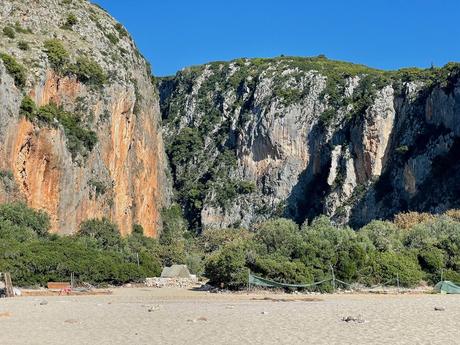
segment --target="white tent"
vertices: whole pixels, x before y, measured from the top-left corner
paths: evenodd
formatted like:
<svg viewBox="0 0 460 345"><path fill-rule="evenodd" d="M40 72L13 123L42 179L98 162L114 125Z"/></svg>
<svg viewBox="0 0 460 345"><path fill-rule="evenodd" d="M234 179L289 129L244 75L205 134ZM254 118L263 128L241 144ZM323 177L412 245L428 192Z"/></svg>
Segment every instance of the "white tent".
<svg viewBox="0 0 460 345"><path fill-rule="evenodd" d="M170 267L164 267L161 274L161 278L192 278L191 274L186 265L173 265Z"/></svg>

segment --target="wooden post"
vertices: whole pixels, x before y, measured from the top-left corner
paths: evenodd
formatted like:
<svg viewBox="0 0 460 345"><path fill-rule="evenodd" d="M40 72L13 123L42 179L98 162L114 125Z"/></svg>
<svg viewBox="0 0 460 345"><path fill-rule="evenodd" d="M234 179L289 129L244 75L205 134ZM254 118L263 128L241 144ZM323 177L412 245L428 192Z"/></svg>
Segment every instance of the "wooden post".
<svg viewBox="0 0 460 345"><path fill-rule="evenodd" d="M9 272L6 272L5 274L4 272L5 289L5 293L6 297L14 297L13 284L12 286L11 276Z"/></svg>
<svg viewBox="0 0 460 345"><path fill-rule="evenodd" d="M397 275L397 279L396 277L397 281L397 286L398 292L399 294L400 288L399 273Z"/></svg>
<svg viewBox="0 0 460 345"><path fill-rule="evenodd" d="M336 281L333 267L331 264L330 267L332 275L332 282L333 290L335 293L336 289Z"/></svg>
<svg viewBox="0 0 460 345"><path fill-rule="evenodd" d="M249 292L250 290L250 286L251 288L250 281L250 270L248 267L248 281L247 288Z"/></svg>

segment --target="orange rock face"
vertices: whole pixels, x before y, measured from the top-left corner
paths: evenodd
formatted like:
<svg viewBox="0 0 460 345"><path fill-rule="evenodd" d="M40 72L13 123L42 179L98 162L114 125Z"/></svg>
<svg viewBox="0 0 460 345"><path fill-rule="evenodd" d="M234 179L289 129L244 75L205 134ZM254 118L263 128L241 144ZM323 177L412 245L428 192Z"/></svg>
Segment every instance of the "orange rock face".
<svg viewBox="0 0 460 345"><path fill-rule="evenodd" d="M31 207L44 210L50 215L53 232L67 234L75 232L81 222L87 219L106 217L115 222L123 235L129 234L136 223L142 225L147 236L156 236L160 225L159 210L162 204L158 175L158 171L161 167L161 138L158 133L154 115L155 108L144 108L138 115L133 114L135 98L130 90L119 91L111 95L110 112L110 120L98 129L99 143L82 165L74 162L66 146L66 138L62 128L58 126L38 126L23 117L9 127L5 148L2 152L2 168L12 171L21 194ZM69 78L60 78L52 72L48 72L43 87L38 86L30 92L30 96L36 100L37 105L45 105L51 102L60 105L68 105L86 94L85 86ZM95 174L109 186L106 195L96 195L90 185L90 181L95 179ZM101 116L103 106L98 102L90 109L97 117Z"/></svg>
<svg viewBox="0 0 460 345"><path fill-rule="evenodd" d="M4 26L20 25L35 31L34 41L26 51L18 48L17 41L1 37L2 52L9 55L24 68L24 81L20 86L0 59L0 202L9 202L20 199L27 202L31 207L44 210L50 215L53 233L73 234L85 219L107 217L117 224L122 234L130 234L134 224L142 225L147 236L156 236L161 228L160 209L167 203L165 161L160 125L161 118L156 87L152 81L150 66L137 49L135 42L127 32L120 30L120 24L105 11L87 1L69 2L57 2L53 0L27 1L1 0L0 20ZM65 116L40 122L40 115L32 120L30 112L21 116L21 104L26 94L40 107L53 103L66 112ZM65 30L61 25L70 12L78 16L78 25L72 30ZM49 48L50 39L63 60L56 64L56 52ZM107 37L109 33L117 37L117 43ZM93 131L90 138L84 136L88 130ZM98 138L93 148L94 133Z"/></svg>
<svg viewBox="0 0 460 345"><path fill-rule="evenodd" d="M56 130L47 129L39 135L35 134L33 125L23 117L18 124L16 137L14 141L11 160L13 167L12 171L22 193L25 197L31 207L45 210L50 216L54 231L57 231L58 209L59 201L60 197L59 192L60 179L61 171L59 165L60 161L53 151L53 142L59 134Z"/></svg>

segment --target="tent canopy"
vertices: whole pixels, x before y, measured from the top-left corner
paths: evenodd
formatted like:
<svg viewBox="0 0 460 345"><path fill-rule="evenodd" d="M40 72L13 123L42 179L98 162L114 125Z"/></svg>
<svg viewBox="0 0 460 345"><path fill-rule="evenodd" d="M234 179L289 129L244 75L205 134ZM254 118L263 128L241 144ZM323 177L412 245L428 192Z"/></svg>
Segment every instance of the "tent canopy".
<svg viewBox="0 0 460 345"><path fill-rule="evenodd" d="M191 275L186 265L173 265L170 267L164 267L162 271L161 276L163 278L191 278Z"/></svg>
<svg viewBox="0 0 460 345"><path fill-rule="evenodd" d="M460 286L457 285L450 281L441 281L435 285L435 291L440 292L438 293L455 294L460 294Z"/></svg>

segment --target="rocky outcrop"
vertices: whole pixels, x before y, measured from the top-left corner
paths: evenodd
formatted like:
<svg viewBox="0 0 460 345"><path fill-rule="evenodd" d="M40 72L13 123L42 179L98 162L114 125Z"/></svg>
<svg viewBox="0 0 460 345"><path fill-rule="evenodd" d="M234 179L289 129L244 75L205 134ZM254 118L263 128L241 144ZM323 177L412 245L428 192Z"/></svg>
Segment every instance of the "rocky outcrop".
<svg viewBox="0 0 460 345"><path fill-rule="evenodd" d="M376 218L390 218L395 213L408 210L439 212L459 205L459 142L460 104L459 65L451 64L439 69L384 72L356 65L319 58L240 59L227 63L215 63L183 69L176 76L162 79L159 84L165 138L173 172L177 198L185 208L186 215L197 228L243 226L274 216L286 216L301 222L323 213L329 215L338 222L360 225Z"/></svg>
<svg viewBox="0 0 460 345"><path fill-rule="evenodd" d="M0 182L0 202L22 199L33 207L47 211L50 215L54 232L66 234L73 233L84 219L106 216L116 222L123 234L128 234L136 223L142 225L146 235L155 236L161 227L160 210L167 201L166 165L159 121L160 117L157 91L152 82L150 68L123 27L112 19L106 12L87 1L64 1L50 0L26 2L15 0L4 0L0 6L0 29L8 28L14 35L3 35L0 40L0 53L6 54L24 69L24 82L19 85L6 61L0 61L0 172L7 184ZM27 95L38 108L52 104L66 114L64 120L55 118L44 121L42 117L24 113L22 105ZM86 145L84 135L93 133L98 137L96 145ZM51 40L64 51L51 51L45 46Z"/></svg>

